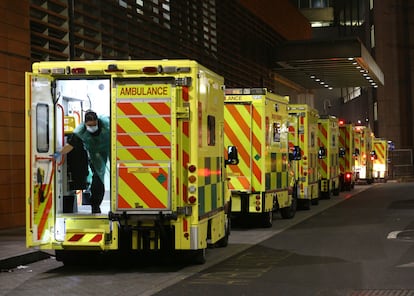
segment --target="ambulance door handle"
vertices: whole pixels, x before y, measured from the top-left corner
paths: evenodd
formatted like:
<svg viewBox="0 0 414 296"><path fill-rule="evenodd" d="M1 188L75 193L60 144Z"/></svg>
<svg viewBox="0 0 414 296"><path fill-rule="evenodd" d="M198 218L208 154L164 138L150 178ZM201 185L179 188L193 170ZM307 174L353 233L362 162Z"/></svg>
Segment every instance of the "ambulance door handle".
<svg viewBox="0 0 414 296"><path fill-rule="evenodd" d="M62 140L62 147L63 147L65 143L64 142L65 133L64 132L64 109L62 105L60 104L56 104L56 108L57 106L61 111L61 117L62 121L61 125L62 131L61 129ZM61 159L61 160L58 164L57 162L57 166L61 166L63 164L64 160L64 156L62 154Z"/></svg>

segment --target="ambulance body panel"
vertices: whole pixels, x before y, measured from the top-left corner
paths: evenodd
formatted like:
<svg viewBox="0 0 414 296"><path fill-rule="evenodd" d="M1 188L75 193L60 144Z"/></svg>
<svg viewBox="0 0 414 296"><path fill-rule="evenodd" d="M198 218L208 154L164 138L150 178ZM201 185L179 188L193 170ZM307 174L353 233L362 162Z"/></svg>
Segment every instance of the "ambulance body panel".
<svg viewBox="0 0 414 296"><path fill-rule="evenodd" d="M232 192L232 202L231 212L233 218L243 220L255 216L260 218L264 227L271 227L274 211L279 210L283 218L292 218L296 211L296 202L293 192L294 180L289 160L287 117L288 97L283 97L269 92L265 89L259 88L255 89L226 89L225 110L225 147L235 146L239 154L239 164L227 165L227 171L229 179L229 187Z"/></svg>
<svg viewBox="0 0 414 296"><path fill-rule="evenodd" d="M355 148L353 126L351 123L344 123L342 120L339 125L339 158L340 176L341 190L347 190L349 191L353 189L355 185Z"/></svg>
<svg viewBox="0 0 414 296"><path fill-rule="evenodd" d="M373 165L373 176L376 181L380 181L385 182L388 178L388 142L386 139L378 138L374 138L373 143L374 156Z"/></svg>
<svg viewBox="0 0 414 296"><path fill-rule="evenodd" d="M58 259L66 260L65 255L74 251L89 250L109 251L113 250L140 251L188 251L201 263L205 258L205 249L210 245L226 245L230 231L228 212L230 197L226 179L223 148L224 122L223 113L224 95L223 78L194 61L186 60L148 60L144 61L70 61L33 63L32 72L26 74L26 187L27 247L56 250ZM71 153L55 160L52 153L60 150L82 120L87 109L92 109L100 115L109 117L111 130L110 149L111 153L105 180L105 194L100 214L92 214L87 201L89 180L74 180L80 175L76 160L68 165Z"/></svg>
<svg viewBox="0 0 414 296"><path fill-rule="evenodd" d="M303 209L309 209L311 204L318 204L319 196L319 180L320 178L318 170L318 147L317 143L318 129L318 120L319 116L317 110L305 104L289 104L289 145L290 149L294 149L295 147L299 147L301 152L301 159L294 162L295 172L297 180L297 190L298 206Z"/></svg>
<svg viewBox="0 0 414 296"><path fill-rule="evenodd" d="M354 151L355 163L356 183L364 183L371 184L373 181L373 159L372 155L373 149L373 134L368 126L355 125L353 129L354 135L354 143L355 147Z"/></svg>

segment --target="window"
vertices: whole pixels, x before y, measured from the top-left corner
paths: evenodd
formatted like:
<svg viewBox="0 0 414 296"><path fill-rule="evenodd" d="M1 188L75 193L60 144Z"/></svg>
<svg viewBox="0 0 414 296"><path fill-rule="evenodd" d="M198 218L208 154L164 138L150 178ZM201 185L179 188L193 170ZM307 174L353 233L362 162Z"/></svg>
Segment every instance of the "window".
<svg viewBox="0 0 414 296"><path fill-rule="evenodd" d="M280 122L274 122L273 125L273 142L279 143L280 141L280 134L281 126Z"/></svg>
<svg viewBox="0 0 414 296"><path fill-rule="evenodd" d="M49 106L46 104L38 104L36 108L36 139L37 151L41 153L44 153L49 151Z"/></svg>
<svg viewBox="0 0 414 296"><path fill-rule="evenodd" d="M215 124L215 117L210 115L208 115L207 118L207 144L210 146L215 146L215 129L216 131Z"/></svg>

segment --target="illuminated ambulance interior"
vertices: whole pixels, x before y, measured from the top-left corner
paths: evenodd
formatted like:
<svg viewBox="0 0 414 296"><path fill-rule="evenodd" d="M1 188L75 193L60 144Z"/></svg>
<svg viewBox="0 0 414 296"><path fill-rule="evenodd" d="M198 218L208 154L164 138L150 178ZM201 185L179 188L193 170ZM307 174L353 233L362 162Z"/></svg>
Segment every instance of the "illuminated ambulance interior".
<svg viewBox="0 0 414 296"><path fill-rule="evenodd" d="M110 117L110 84L109 79L84 79L82 80L56 80L56 151L59 151L63 146L69 140L77 126L83 123L85 111L92 109L99 117L103 116ZM57 213L82 214L91 214L90 195L90 187L92 179L92 172L88 162L88 153L84 147L75 147L72 151L63 157L58 165L56 184L57 193L56 208ZM107 214L110 209L110 166L109 161L106 163L105 182L105 195L100 207L102 214Z"/></svg>

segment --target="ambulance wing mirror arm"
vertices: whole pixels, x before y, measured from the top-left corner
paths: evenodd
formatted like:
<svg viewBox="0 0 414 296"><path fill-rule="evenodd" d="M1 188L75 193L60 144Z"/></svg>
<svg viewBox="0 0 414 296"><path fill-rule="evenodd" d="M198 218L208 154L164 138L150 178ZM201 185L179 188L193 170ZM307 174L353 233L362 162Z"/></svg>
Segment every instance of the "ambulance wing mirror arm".
<svg viewBox="0 0 414 296"><path fill-rule="evenodd" d="M345 156L346 151L345 148L341 147L339 149L339 157L344 158Z"/></svg>
<svg viewBox="0 0 414 296"><path fill-rule="evenodd" d="M322 146L320 148L319 146L318 157L319 159L323 159L326 158L326 148Z"/></svg>
<svg viewBox="0 0 414 296"><path fill-rule="evenodd" d="M301 160L301 148L298 146L292 146L294 147L290 150L289 155L289 159L290 161L295 160Z"/></svg>
<svg viewBox="0 0 414 296"><path fill-rule="evenodd" d="M358 148L355 148L353 156L354 155L355 156L359 156L360 152Z"/></svg>
<svg viewBox="0 0 414 296"><path fill-rule="evenodd" d="M237 165L239 162L237 147L235 146L228 146L227 153L227 158L225 161L225 165Z"/></svg>

